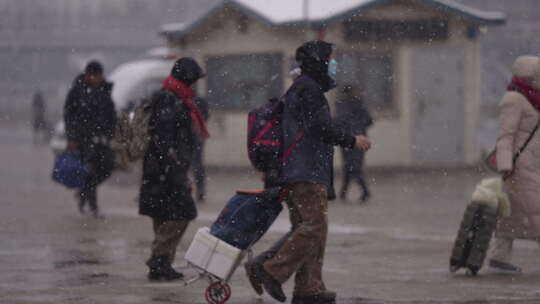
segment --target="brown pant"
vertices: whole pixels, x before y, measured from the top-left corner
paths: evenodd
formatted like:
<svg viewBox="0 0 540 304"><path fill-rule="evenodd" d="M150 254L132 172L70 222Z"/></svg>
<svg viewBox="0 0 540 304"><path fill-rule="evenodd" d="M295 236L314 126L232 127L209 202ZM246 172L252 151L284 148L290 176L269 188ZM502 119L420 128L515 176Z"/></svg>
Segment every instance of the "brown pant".
<svg viewBox="0 0 540 304"><path fill-rule="evenodd" d="M327 189L325 185L309 183L294 183L287 187L288 195L286 200L289 209L292 228L290 236L283 244L275 256L264 263L265 270L275 279L283 284L296 272L294 294L300 296L309 296L318 294L325 290L322 278L322 269L328 228L327 209Z"/></svg>
<svg viewBox="0 0 540 304"><path fill-rule="evenodd" d="M153 228L155 236L152 246L152 252L151 259L161 257L166 258L169 264L173 264L176 253L176 249L181 239L187 228L189 221L185 220L165 221L153 218Z"/></svg>

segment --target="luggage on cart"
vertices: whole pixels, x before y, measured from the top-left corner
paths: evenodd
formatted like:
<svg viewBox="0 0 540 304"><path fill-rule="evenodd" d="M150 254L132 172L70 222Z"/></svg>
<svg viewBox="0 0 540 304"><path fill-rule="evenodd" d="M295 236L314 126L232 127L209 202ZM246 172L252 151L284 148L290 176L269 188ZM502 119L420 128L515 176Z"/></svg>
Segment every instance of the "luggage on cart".
<svg viewBox="0 0 540 304"><path fill-rule="evenodd" d="M209 304L224 304L231 297L231 289L227 283L252 245L258 241L266 232L282 210L281 199L281 191L278 187L261 191L238 191L228 202L210 229L205 227L198 230L185 256L188 264L199 271L199 275L187 281L186 285L202 278L208 279L209 283L205 293L205 298Z"/></svg>
<svg viewBox="0 0 540 304"><path fill-rule="evenodd" d="M211 226L210 233L231 245L241 249L246 249L259 240L269 228L283 209L281 202L281 188L272 188L262 191L238 191L228 202L216 220Z"/></svg>
<svg viewBox="0 0 540 304"><path fill-rule="evenodd" d="M223 280L228 280L232 275L236 267L240 262L243 256L243 251L227 243L212 235L207 227L203 227L198 230L185 256L186 260L193 265L210 273L216 277Z"/></svg>
<svg viewBox="0 0 540 304"><path fill-rule="evenodd" d="M467 206L455 241L450 260L450 272L456 272L461 268L467 268L470 275L476 275L481 268L488 251L491 238L496 226L497 216L497 210L494 206L481 202L472 202Z"/></svg>
<svg viewBox="0 0 540 304"><path fill-rule="evenodd" d="M212 235L207 227L203 227L198 230L185 256L189 265L200 271L198 276L187 281L184 285L188 285L202 278L208 279L209 285L206 290L205 297L209 304L223 304L231 297L231 289L227 283L244 256L244 252L236 247L232 246Z"/></svg>

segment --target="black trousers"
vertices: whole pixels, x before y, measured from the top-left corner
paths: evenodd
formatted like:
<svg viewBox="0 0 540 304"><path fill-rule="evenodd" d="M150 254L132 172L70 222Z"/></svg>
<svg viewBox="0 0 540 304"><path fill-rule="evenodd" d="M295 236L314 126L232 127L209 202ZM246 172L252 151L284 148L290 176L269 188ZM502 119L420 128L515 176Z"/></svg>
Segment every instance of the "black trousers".
<svg viewBox="0 0 540 304"><path fill-rule="evenodd" d="M97 187L110 176L114 167L114 153L108 145L100 144L89 144L84 146L81 150L83 160L89 169L89 177L84 187L79 191L79 207L82 212L84 208L87 204L92 212L96 213L98 211L97 194Z"/></svg>
<svg viewBox="0 0 540 304"><path fill-rule="evenodd" d="M350 183L353 179L358 183L361 189L364 194L369 193L369 189L368 188L363 171L364 160L365 156L365 152L357 148L351 149L342 148L342 153L344 162L343 167L343 182L340 193L343 198L348 190Z"/></svg>
<svg viewBox="0 0 540 304"><path fill-rule="evenodd" d="M98 212L97 197L97 185L92 185L88 184L80 190L79 195L79 208L81 212L83 211L86 205L88 205L91 211L95 213Z"/></svg>

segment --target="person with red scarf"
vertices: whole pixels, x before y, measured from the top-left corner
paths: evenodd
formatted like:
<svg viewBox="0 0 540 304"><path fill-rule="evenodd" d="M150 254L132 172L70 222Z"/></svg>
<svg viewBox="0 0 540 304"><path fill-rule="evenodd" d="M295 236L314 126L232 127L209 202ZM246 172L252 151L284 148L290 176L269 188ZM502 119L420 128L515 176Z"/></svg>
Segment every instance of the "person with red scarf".
<svg viewBox="0 0 540 304"><path fill-rule="evenodd" d="M540 117L540 58L536 56L520 56L514 63L512 67L513 77L499 106L499 133L496 146L497 169L505 177L504 189L509 196L511 208L510 216L501 217L498 221L492 255L488 265L495 269L513 272L521 272L521 268L510 263L511 253L514 239L540 240L540 131L533 134L530 141L515 162L514 157L534 131Z"/></svg>
<svg viewBox="0 0 540 304"><path fill-rule="evenodd" d="M150 259L146 263L149 268L148 279L154 281L169 281L183 278L182 274L173 269L172 265L175 258L176 248L188 226L189 222L195 219L197 215L197 210L195 206L188 177L188 172L196 142L206 140L209 135L202 113L193 101L195 94L191 87L198 80L204 76L202 69L192 58L185 57L176 61L169 76L164 80L163 88L154 94L151 101L151 113L149 125L149 132L151 139L143 160L143 176L139 199L139 214L151 217L155 236L152 246L152 253Z"/></svg>

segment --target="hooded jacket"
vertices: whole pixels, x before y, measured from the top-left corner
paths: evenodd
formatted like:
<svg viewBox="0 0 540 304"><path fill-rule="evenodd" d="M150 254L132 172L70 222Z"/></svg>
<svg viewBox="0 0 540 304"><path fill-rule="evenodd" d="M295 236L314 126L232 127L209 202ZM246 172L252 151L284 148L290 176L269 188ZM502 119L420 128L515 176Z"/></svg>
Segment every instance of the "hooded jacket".
<svg viewBox="0 0 540 304"><path fill-rule="evenodd" d="M282 183L289 183L306 182L326 185L329 189L333 189L333 146L338 145L351 148L355 145L355 139L346 129L332 121L329 104L324 94L335 87L335 81L328 74L328 65L332 51L332 44L317 40L305 43L296 50L296 60L299 64L302 73L294 82L284 96L285 103L282 120L284 144L283 159L283 165L280 174Z"/></svg>
<svg viewBox="0 0 540 304"><path fill-rule="evenodd" d="M355 144L355 138L344 128L334 123L331 117L329 104L324 94L329 88L319 82L311 76L303 72L294 82L285 95L285 105L283 115L284 147L286 148L281 175L282 182L287 183L305 182L323 184L331 188L332 181L334 145L352 148Z"/></svg>

